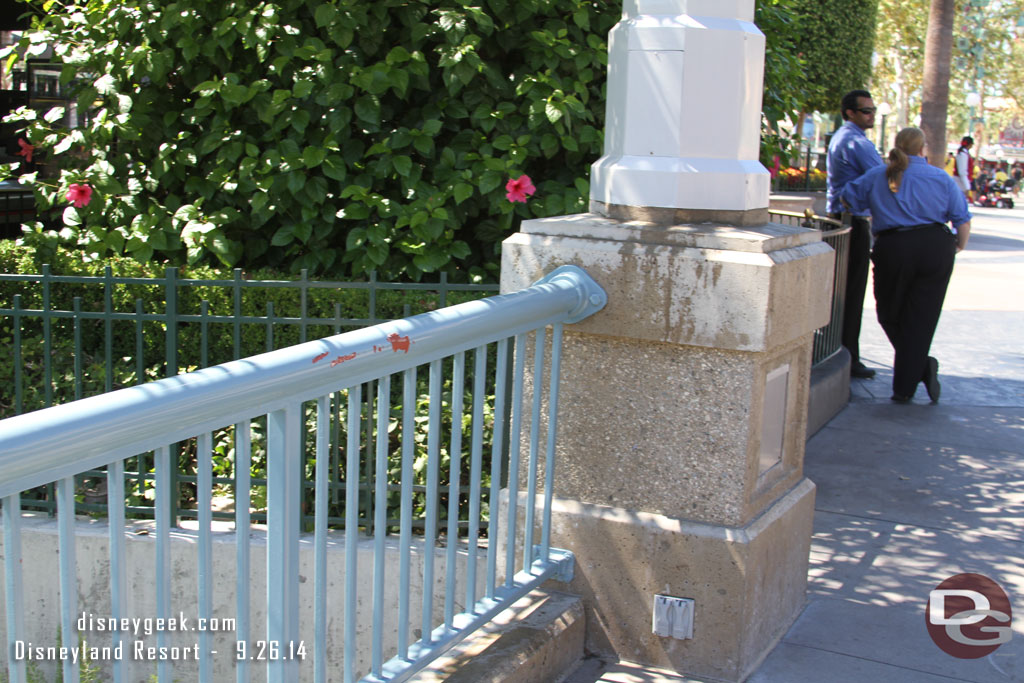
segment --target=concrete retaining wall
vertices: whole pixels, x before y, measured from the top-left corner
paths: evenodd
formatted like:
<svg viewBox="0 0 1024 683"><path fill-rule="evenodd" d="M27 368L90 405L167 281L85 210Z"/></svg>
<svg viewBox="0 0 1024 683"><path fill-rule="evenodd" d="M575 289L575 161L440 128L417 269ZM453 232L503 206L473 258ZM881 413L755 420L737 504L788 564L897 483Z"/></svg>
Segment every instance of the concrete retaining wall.
<svg viewBox="0 0 1024 683"><path fill-rule="evenodd" d="M42 515L25 517L22 532L24 618L27 634L26 645L45 648L59 646L59 563L57 526L53 520ZM108 528L104 520L78 520L76 549L79 591L78 617L110 618ZM128 527L126 542L128 586L127 615L156 622L155 545L151 522ZM328 540L327 619L328 636L326 645L329 679L340 680L344 646L344 533L331 533ZM172 614L184 616L187 629L197 628L197 532L176 528L171 532ZM215 531L213 538L214 594L213 617L219 620L236 619L236 534L232 531ZM370 669L373 614L373 540L368 538L359 542L358 636L357 677ZM312 537L303 536L300 548L300 632L306 651L301 680L312 680L314 640L314 549ZM251 529L250 603L252 628L250 639L266 640L266 535L264 529ZM385 575L384 659L393 655L397 646L399 566L397 542L388 541ZM199 641L199 631L168 632L170 644L182 648L173 655L174 680L197 680L198 666L193 654ZM235 681L236 672L236 634L233 630L213 633L212 658L214 681ZM141 633L126 635L122 658L129 663L129 681L149 681L156 670L156 661L134 661L137 647L156 647L157 635ZM411 622L409 644L419 639L422 608L423 544L417 541L412 550L410 601ZM446 566L445 547L435 550L434 625L443 621ZM466 551L458 549L457 589L454 596L456 612L464 610ZM89 647L111 647L110 633L86 629L81 635ZM46 680L55 680L59 662L34 660L31 664ZM478 597L482 596L486 551L478 561ZM250 669L253 680L264 678L264 662L253 662ZM100 680L111 680L109 661L98 661ZM0 637L6 643L6 623L0 619ZM0 666L6 671L7 651L0 655ZM115 653L100 652L110 658Z"/></svg>

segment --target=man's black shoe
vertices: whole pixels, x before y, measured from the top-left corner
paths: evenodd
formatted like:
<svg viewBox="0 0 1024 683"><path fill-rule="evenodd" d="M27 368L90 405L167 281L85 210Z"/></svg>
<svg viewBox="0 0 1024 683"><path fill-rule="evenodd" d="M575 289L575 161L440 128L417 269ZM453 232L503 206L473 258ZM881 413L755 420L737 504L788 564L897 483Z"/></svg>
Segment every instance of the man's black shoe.
<svg viewBox="0 0 1024 683"><path fill-rule="evenodd" d="M928 356L927 361L926 372L924 381L929 397L934 404L939 401L941 390L941 386L938 379L938 363L936 358Z"/></svg>
<svg viewBox="0 0 1024 683"><path fill-rule="evenodd" d="M859 361L851 365L851 369L850 371L851 377L866 379L871 379L876 375L876 371L866 367L863 363Z"/></svg>
<svg viewBox="0 0 1024 683"><path fill-rule="evenodd" d="M891 401L898 403L905 404L911 402L912 398L911 396L906 396L898 394L893 394L891 397Z"/></svg>

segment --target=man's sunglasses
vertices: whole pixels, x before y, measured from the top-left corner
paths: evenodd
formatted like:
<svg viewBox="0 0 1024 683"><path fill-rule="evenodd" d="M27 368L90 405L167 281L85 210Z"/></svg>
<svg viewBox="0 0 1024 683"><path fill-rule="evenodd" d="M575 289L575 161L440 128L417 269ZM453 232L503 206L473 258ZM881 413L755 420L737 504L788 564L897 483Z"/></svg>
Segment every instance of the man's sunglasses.
<svg viewBox="0 0 1024 683"><path fill-rule="evenodd" d="M871 115L876 113L877 109L874 107L864 107L862 108L856 108L856 112L857 111L865 115Z"/></svg>

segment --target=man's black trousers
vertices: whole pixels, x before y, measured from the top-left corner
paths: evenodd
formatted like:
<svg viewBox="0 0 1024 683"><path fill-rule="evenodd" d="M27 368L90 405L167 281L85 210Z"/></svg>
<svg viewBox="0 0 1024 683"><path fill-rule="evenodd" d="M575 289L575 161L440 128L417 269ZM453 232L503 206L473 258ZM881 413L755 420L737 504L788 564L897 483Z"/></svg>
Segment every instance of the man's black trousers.
<svg viewBox="0 0 1024 683"><path fill-rule="evenodd" d="M859 345L864 300L870 265L871 237L869 220L865 217L851 216L848 263L841 343L850 352L852 366L856 366L860 362Z"/></svg>
<svg viewBox="0 0 1024 683"><path fill-rule="evenodd" d="M956 253L956 239L945 226L936 224L907 231L883 232L877 235L871 257L874 267L874 291L878 319L894 349L893 394L911 398L927 370L927 359L953 267Z"/></svg>

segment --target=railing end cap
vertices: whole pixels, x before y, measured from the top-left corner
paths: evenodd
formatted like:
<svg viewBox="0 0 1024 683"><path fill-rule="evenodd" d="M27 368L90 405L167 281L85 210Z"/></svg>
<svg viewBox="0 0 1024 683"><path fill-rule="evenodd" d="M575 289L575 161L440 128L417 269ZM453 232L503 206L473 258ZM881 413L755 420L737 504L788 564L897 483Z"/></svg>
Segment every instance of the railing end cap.
<svg viewBox="0 0 1024 683"><path fill-rule="evenodd" d="M595 280L583 269L574 265L563 265L558 267L533 284L538 285L561 281L567 281L581 294L576 307L570 312L569 317L565 322L570 324L578 322L590 316L604 308L608 301L607 294Z"/></svg>

